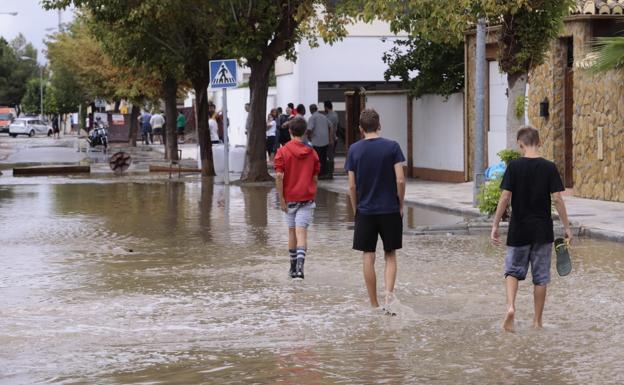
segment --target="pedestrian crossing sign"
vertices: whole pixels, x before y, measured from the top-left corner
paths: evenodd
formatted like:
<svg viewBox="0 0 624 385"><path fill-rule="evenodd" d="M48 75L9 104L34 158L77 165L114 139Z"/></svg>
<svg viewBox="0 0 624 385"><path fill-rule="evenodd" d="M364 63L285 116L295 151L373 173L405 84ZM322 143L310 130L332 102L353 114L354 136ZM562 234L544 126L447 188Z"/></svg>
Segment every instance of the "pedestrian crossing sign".
<svg viewBox="0 0 624 385"><path fill-rule="evenodd" d="M233 88L237 87L237 59L228 59L226 60L214 60L210 61L210 87L214 89L223 88Z"/></svg>

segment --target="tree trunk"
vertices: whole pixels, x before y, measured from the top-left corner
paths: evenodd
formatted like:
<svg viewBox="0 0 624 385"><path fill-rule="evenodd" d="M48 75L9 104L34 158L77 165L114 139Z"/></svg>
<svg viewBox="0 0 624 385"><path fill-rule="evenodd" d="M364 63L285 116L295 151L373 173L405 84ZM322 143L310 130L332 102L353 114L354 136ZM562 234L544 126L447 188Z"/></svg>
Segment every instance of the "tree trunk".
<svg viewBox="0 0 624 385"><path fill-rule="evenodd" d="M198 137L198 141L200 148L200 153L202 168L202 176L215 176L211 138L209 130L209 125L207 88L209 83L209 77L207 79L195 82L194 81L194 86L196 98L197 117Z"/></svg>
<svg viewBox="0 0 624 385"><path fill-rule="evenodd" d="M129 139L128 144L132 147L136 147L137 143L137 137L139 128L138 121L140 110L133 102L130 115Z"/></svg>
<svg viewBox="0 0 624 385"><path fill-rule="evenodd" d="M269 84L269 73L272 66L264 60L251 65L251 74L249 82L251 98L247 124L248 138L243 172L241 177L241 181L246 182L252 182L271 181L272 179L267 170L266 153L266 114L267 99Z"/></svg>
<svg viewBox="0 0 624 385"><path fill-rule="evenodd" d="M506 127L507 137L506 141L508 149L517 149L517 132L520 127L526 124L525 120L526 98L525 100L528 75L527 73L517 73L515 74L508 74L508 103L506 120ZM517 115L521 112L520 116Z"/></svg>
<svg viewBox="0 0 624 385"><path fill-rule="evenodd" d="M166 136L165 151L165 159L172 161L179 160L178 153L176 125L177 113L177 81L173 76L167 75L163 82L163 90L165 102L166 118L166 130L164 134Z"/></svg>

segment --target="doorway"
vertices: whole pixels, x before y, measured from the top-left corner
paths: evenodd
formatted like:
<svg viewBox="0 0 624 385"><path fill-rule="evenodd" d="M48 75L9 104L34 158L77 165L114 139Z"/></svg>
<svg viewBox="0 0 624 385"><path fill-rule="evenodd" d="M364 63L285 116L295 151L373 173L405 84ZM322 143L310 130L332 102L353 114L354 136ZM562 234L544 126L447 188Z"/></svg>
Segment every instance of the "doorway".
<svg viewBox="0 0 624 385"><path fill-rule="evenodd" d="M566 188L573 188L574 184L574 180L573 175L574 171L573 162L573 126L574 104L574 60L573 37L564 39L566 50L567 59L566 63L564 86L564 162L565 166L564 173L564 184Z"/></svg>

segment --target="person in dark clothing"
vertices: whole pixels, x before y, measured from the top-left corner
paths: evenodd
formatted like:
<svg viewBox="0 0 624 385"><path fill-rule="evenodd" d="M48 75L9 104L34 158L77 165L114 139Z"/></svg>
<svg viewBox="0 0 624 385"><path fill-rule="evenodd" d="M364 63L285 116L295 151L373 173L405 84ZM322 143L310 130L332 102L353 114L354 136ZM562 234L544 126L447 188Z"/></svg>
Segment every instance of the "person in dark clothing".
<svg viewBox="0 0 624 385"><path fill-rule="evenodd" d="M365 109L360 115L360 131L364 139L350 145L344 170L348 171L350 201L355 214L355 226L353 240L353 249L363 251L364 277L372 308L378 308L375 268L375 256L378 237L382 239L386 266L384 275L385 287L385 300L382 310L386 315L396 315L393 308L395 283L397 270L396 251L402 248L403 225L402 221L405 191L405 180L403 166L405 159L398 142L379 137L379 132L381 128L379 116L374 109Z"/></svg>
<svg viewBox="0 0 624 385"><path fill-rule="evenodd" d="M554 239L553 223L551 213L551 194L555 207L564 226L565 236L568 243L572 238L572 234L566 208L561 192L565 190L559 173L555 164L539 156L540 139L538 131L534 127L526 126L519 130L517 136L518 144L523 156L510 162L506 170L501 183L502 192L492 226L491 237L492 243L497 246L502 244L499 233L499 223L510 202L512 210L507 239L507 254L505 260L505 273L507 300L507 311L503 324L504 331L514 331L515 301L518 288L518 281L525 279L530 265L534 287L534 304L535 310L533 328L542 329L542 317L546 296L547 285L550 281L551 258Z"/></svg>
<svg viewBox="0 0 624 385"><path fill-rule="evenodd" d="M276 120L277 132L277 138L276 149L286 144L290 139L290 135L288 131L288 127L283 125L289 120L289 114L284 114L282 108L278 106L277 110L278 116Z"/></svg>

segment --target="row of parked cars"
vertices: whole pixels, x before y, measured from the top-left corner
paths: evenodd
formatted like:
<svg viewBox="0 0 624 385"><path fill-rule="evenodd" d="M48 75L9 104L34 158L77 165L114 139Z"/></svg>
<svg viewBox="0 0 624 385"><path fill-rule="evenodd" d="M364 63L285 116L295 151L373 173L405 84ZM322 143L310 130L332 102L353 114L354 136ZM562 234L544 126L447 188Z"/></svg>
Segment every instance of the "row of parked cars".
<svg viewBox="0 0 624 385"><path fill-rule="evenodd" d="M14 118L14 113L13 109L5 108L0 108L0 133L8 133L11 137L16 137L19 135L25 135L31 137L39 134L51 136L53 132L52 126L48 123L36 117L32 117Z"/></svg>

